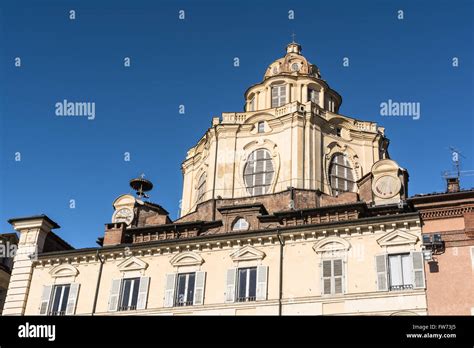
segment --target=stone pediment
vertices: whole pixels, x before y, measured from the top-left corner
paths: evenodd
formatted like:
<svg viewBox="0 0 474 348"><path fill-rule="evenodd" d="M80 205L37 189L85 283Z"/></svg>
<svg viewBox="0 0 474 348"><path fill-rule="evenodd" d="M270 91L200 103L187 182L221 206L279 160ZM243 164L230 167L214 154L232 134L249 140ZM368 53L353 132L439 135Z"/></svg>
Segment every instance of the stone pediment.
<svg viewBox="0 0 474 348"><path fill-rule="evenodd" d="M260 260L264 258L266 256L265 253L251 246L245 246L243 247L238 249L231 253L230 256L233 261L237 261L256 260Z"/></svg>
<svg viewBox="0 0 474 348"><path fill-rule="evenodd" d="M318 253L325 252L341 251L345 251L349 250L351 246L350 243L346 240L342 238L338 237L327 237L329 238L325 238L318 242L313 246L313 250Z"/></svg>
<svg viewBox="0 0 474 348"><path fill-rule="evenodd" d="M118 264L118 266L117 266L121 272L127 271L145 270L149 265L145 262L135 257L130 257Z"/></svg>
<svg viewBox="0 0 474 348"><path fill-rule="evenodd" d="M170 261L170 263L174 266L182 266L197 265L201 265L204 261L204 259L198 254L194 252L188 251L184 252L182 252L174 256Z"/></svg>
<svg viewBox="0 0 474 348"><path fill-rule="evenodd" d="M55 278L58 277L65 277L76 276L79 272L77 268L69 264L64 264L56 266L50 270L50 275Z"/></svg>
<svg viewBox="0 0 474 348"><path fill-rule="evenodd" d="M380 246L403 245L415 245L418 240L417 236L407 232L403 230L396 230L386 234L377 240L377 242Z"/></svg>

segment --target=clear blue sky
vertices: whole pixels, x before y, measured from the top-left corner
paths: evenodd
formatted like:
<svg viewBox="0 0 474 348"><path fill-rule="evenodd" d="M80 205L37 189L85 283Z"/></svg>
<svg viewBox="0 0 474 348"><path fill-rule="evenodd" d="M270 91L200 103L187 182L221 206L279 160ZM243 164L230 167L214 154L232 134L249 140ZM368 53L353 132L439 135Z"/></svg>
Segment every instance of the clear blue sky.
<svg viewBox="0 0 474 348"><path fill-rule="evenodd" d="M0 232L13 231L6 219L44 213L61 225L58 234L76 247L94 246L97 237L103 235L104 224L111 221L112 202L118 195L130 192L127 181L143 172L155 183L151 200L166 207L174 220L177 215L182 186L180 165L186 154L210 125L212 117L222 112L241 111L244 103L243 93L247 87L262 80L267 65L281 56L294 31L306 57L320 68L323 78L343 96L342 114L377 122L386 128L391 157L410 172L410 194L444 191L442 171L452 169L448 147L455 146L464 153L463 169L474 169L473 120L473 1L225 1L4 1L0 5L0 198ZM63 100L96 102L96 118L92 121L82 118L63 118L55 116L55 103ZM380 103L389 99L421 103L421 119L381 117L379 113ZM462 179L463 188L474 187L473 176ZM131 57L131 68L123 68L123 57ZM350 68L342 67L342 57L350 57ZM180 8L186 11L185 21L177 19ZM452 68L452 57L459 57L459 68ZM186 115L177 113L180 103L186 106ZM404 10L405 20L397 20L398 9ZM240 57L240 68L233 67L233 57ZM131 152L131 162L123 161L124 152ZM288 20L288 10L295 10L295 20ZM21 57L21 68L14 67L15 57ZM76 10L76 20L68 18L70 9ZM76 200L76 209L69 209L69 199ZM15 152L21 152L21 162L15 162Z"/></svg>

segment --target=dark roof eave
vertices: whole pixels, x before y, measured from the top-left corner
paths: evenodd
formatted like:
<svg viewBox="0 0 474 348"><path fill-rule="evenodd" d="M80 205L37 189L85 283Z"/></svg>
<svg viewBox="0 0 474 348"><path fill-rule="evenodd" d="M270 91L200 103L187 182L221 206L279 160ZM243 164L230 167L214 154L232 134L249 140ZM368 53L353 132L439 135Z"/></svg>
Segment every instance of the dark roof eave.
<svg viewBox="0 0 474 348"><path fill-rule="evenodd" d="M456 199L461 198L458 196L469 198L474 198L474 189L468 189L466 190L461 190L457 192L436 192L428 194L416 195L408 198L407 201L413 202L414 204L419 203L423 203L433 201L439 202L440 200L445 201L452 199Z"/></svg>
<svg viewBox="0 0 474 348"><path fill-rule="evenodd" d="M320 229L334 227L332 226L343 227L350 225L384 221L390 222L393 220L399 220L402 218L419 218L419 212L412 212L410 213L396 214L362 218L355 220L349 220L320 224L310 224L287 227L281 227L269 229L257 230L252 231L220 233L208 235L203 235L179 239L171 239L138 243L127 243L111 246L107 246L100 248L90 248L51 252L38 254L38 258L45 258L70 254L75 254L83 252L123 250L124 247L128 247L132 249L139 249L143 247L166 245L184 242L189 243L189 242L222 239L227 239L239 237L245 238L251 236L257 236L275 232L280 233L290 232L296 230L312 228L316 228Z"/></svg>
<svg viewBox="0 0 474 348"><path fill-rule="evenodd" d="M138 233L142 231L156 230L156 231L176 228L187 227L194 227L198 228L207 227L218 226L222 225L222 220L211 221L207 221L197 220L193 221L178 223L172 223L168 224L154 225L139 227L130 228L125 231L132 234Z"/></svg>
<svg viewBox="0 0 474 348"><path fill-rule="evenodd" d="M289 216L297 214L298 215L302 213L307 214L320 211L323 212L329 210L339 211L340 210L346 210L349 208L355 208L361 211L365 211L368 209L366 203L362 201L354 202L345 204L329 205L320 207L300 209L294 210L290 210L274 212L274 215L278 217L281 216Z"/></svg>

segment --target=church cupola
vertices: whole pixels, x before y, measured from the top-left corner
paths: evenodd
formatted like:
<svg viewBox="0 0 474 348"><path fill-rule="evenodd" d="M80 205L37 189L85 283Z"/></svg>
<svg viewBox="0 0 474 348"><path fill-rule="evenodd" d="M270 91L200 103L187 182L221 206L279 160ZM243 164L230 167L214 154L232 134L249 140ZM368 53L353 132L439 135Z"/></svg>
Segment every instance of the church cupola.
<svg viewBox="0 0 474 348"><path fill-rule="evenodd" d="M289 45L288 43L286 51L288 55L290 53L294 53L300 55L301 55L301 49L302 51L301 45L293 41Z"/></svg>

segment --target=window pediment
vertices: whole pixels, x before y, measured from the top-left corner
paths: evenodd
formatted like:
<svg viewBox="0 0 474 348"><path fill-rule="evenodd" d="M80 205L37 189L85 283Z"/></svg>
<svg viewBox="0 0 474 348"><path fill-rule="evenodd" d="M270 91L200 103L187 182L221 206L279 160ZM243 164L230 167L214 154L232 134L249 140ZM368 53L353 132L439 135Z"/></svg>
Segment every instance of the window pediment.
<svg viewBox="0 0 474 348"><path fill-rule="evenodd" d="M240 248L231 253L230 256L233 261L238 261L257 260L262 260L266 255L265 253L251 246L246 246L241 248Z"/></svg>
<svg viewBox="0 0 474 348"><path fill-rule="evenodd" d="M55 267L50 271L50 275L54 278L59 277L75 277L79 272L77 268L71 265L67 264L62 264L64 265L59 265Z"/></svg>
<svg viewBox="0 0 474 348"><path fill-rule="evenodd" d="M327 237L313 245L313 250L317 253L329 252L336 251L347 251L350 249L351 245L348 241L342 238L338 237Z"/></svg>
<svg viewBox="0 0 474 348"><path fill-rule="evenodd" d="M128 271L144 270L148 267L147 263L135 257L129 257L123 261L119 264L118 265L119 270L123 272Z"/></svg>
<svg viewBox="0 0 474 348"><path fill-rule="evenodd" d="M204 259L198 254L197 253L188 251L189 252L183 252L176 255L170 260L170 263L174 266L184 266L197 265L201 265L204 261Z"/></svg>
<svg viewBox="0 0 474 348"><path fill-rule="evenodd" d="M404 245L415 245L418 240L417 236L402 230L396 230L386 234L377 240L377 243L381 246Z"/></svg>

